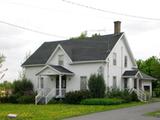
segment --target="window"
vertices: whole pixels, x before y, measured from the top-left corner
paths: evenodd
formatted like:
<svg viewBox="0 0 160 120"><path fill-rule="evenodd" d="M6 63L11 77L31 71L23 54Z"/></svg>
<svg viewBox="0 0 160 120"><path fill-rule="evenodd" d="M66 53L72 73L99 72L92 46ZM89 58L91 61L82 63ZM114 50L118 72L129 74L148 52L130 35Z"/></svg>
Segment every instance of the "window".
<svg viewBox="0 0 160 120"><path fill-rule="evenodd" d="M62 77L62 88L66 88L66 82L67 76L65 75L63 76Z"/></svg>
<svg viewBox="0 0 160 120"><path fill-rule="evenodd" d="M124 58L124 67L127 67L128 61L128 59L126 55Z"/></svg>
<svg viewBox="0 0 160 120"><path fill-rule="evenodd" d="M134 88L137 89L137 79L134 79Z"/></svg>
<svg viewBox="0 0 160 120"><path fill-rule="evenodd" d="M150 86L146 86L145 84L144 89L145 91L149 92L150 90Z"/></svg>
<svg viewBox="0 0 160 120"><path fill-rule="evenodd" d="M43 89L44 87L44 78L42 76L40 79L40 88Z"/></svg>
<svg viewBox="0 0 160 120"><path fill-rule="evenodd" d="M124 88L127 89L128 87L128 79L126 77L124 80Z"/></svg>
<svg viewBox="0 0 160 120"><path fill-rule="evenodd" d="M115 76L113 76L113 88L117 88L117 77Z"/></svg>
<svg viewBox="0 0 160 120"><path fill-rule="evenodd" d="M59 55L58 58L58 65L64 65L64 55Z"/></svg>
<svg viewBox="0 0 160 120"><path fill-rule="evenodd" d="M116 65L117 63L117 54L115 53L113 53L113 65Z"/></svg>
<svg viewBox="0 0 160 120"><path fill-rule="evenodd" d="M80 79L80 90L86 90L87 88L87 77L85 76L81 76Z"/></svg>

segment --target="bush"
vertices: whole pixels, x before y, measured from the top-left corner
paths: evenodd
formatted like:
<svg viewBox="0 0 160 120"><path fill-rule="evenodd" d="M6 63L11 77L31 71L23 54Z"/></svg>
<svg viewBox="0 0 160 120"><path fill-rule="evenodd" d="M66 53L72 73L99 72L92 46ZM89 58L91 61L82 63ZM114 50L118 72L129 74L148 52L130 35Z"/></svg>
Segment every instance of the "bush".
<svg viewBox="0 0 160 120"><path fill-rule="evenodd" d="M32 95L34 93L33 90L33 85L29 80L28 81L25 77L21 80L14 81L13 86L13 94L17 94L17 93L21 95Z"/></svg>
<svg viewBox="0 0 160 120"><path fill-rule="evenodd" d="M20 96L17 100L18 103L23 104L34 103L35 96L31 95L33 96Z"/></svg>
<svg viewBox="0 0 160 120"><path fill-rule="evenodd" d="M90 76L88 83L88 87L91 94L93 98L103 98L105 95L106 87L105 82L102 76L102 75L97 74L99 75L94 74Z"/></svg>
<svg viewBox="0 0 160 120"><path fill-rule="evenodd" d="M9 97L7 96L3 97L0 97L0 103L8 103L9 101Z"/></svg>
<svg viewBox="0 0 160 120"><path fill-rule="evenodd" d="M12 103L22 103L20 104L25 103L34 103L35 94L33 88L33 84L28 80L24 77L23 76L22 80L18 80L13 82L13 94L9 97L9 101Z"/></svg>
<svg viewBox="0 0 160 120"><path fill-rule="evenodd" d="M139 101L138 98L137 94L133 93L135 92L129 93L131 92L127 89L123 90L121 90L117 88L108 88L107 90L106 97L109 98L120 98L124 100L126 101L124 102L138 101Z"/></svg>
<svg viewBox="0 0 160 120"><path fill-rule="evenodd" d="M66 93L65 96L64 102L70 104L79 104L81 100L86 99L91 97L90 92L86 90L84 91L74 91Z"/></svg>
<svg viewBox="0 0 160 120"><path fill-rule="evenodd" d="M121 97L123 93L124 92L117 88L111 88L107 87L106 97L111 98L121 98Z"/></svg>
<svg viewBox="0 0 160 120"><path fill-rule="evenodd" d="M9 103L18 103L17 98L20 96L17 94L11 94L13 95L9 96Z"/></svg>
<svg viewBox="0 0 160 120"><path fill-rule="evenodd" d="M154 91L154 93L156 97L160 97L160 88L155 88Z"/></svg>
<svg viewBox="0 0 160 120"><path fill-rule="evenodd" d="M91 99L86 99L81 101L81 104L86 105L116 105L121 104L125 102L123 99L113 98L95 98Z"/></svg>

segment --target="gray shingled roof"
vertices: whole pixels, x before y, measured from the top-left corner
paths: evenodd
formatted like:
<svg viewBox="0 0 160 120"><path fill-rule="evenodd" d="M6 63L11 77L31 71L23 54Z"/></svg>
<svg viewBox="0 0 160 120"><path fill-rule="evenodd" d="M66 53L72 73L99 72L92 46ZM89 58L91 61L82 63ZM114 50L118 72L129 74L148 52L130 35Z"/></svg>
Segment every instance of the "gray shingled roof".
<svg viewBox="0 0 160 120"><path fill-rule="evenodd" d="M65 68L61 66L55 65L48 65L50 66L56 70L62 73L67 73L71 74L74 73Z"/></svg>
<svg viewBox="0 0 160 120"><path fill-rule="evenodd" d="M43 43L30 57L21 65L26 65L45 64L59 43L70 57L72 61L80 61L99 60L105 60L105 59L109 54L110 52L117 42L122 35L124 33L119 33L121 34L115 35L113 34L101 36L95 37L94 38L90 37L84 39L74 40L67 40L61 41L47 42Z"/></svg>
<svg viewBox="0 0 160 120"><path fill-rule="evenodd" d="M157 80L157 79L144 73L142 71L141 74L142 75L144 80Z"/></svg>
<svg viewBox="0 0 160 120"><path fill-rule="evenodd" d="M128 70L124 72L122 76L125 77L132 77L136 75L138 71L139 72L140 72L142 76L141 80L142 79L147 80L156 80L156 79L138 70Z"/></svg>
<svg viewBox="0 0 160 120"><path fill-rule="evenodd" d="M125 76L123 77L128 76L135 76L137 74L138 70L128 70L124 72L122 76Z"/></svg>

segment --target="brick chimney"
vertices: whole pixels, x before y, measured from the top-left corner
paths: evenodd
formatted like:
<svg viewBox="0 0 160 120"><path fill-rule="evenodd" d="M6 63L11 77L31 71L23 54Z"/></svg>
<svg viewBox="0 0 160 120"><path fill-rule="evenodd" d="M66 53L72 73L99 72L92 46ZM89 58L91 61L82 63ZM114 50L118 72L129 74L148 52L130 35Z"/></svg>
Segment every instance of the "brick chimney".
<svg viewBox="0 0 160 120"><path fill-rule="evenodd" d="M114 34L119 34L121 31L121 21L115 21L114 24Z"/></svg>

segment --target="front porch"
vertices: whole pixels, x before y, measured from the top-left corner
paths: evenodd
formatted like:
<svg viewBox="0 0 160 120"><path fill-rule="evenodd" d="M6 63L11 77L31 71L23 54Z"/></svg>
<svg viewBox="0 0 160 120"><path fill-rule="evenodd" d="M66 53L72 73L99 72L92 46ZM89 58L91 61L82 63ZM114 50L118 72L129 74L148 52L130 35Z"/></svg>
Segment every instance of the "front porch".
<svg viewBox="0 0 160 120"><path fill-rule="evenodd" d="M47 104L52 98L63 98L65 95L67 87L67 81L70 80L73 75L74 75L73 72L72 72L61 66L46 65L45 67L36 74L38 79L37 82L38 87L37 92L38 93L36 97L35 98L35 104L40 103L38 102L43 101L43 103Z"/></svg>
<svg viewBox="0 0 160 120"><path fill-rule="evenodd" d="M152 97L152 80L154 80L156 79L152 77L147 75L142 72L138 70L127 70L129 71L125 71L122 76L122 88L127 89L129 89L135 92L138 96L141 101L146 101L148 96L149 98Z"/></svg>

